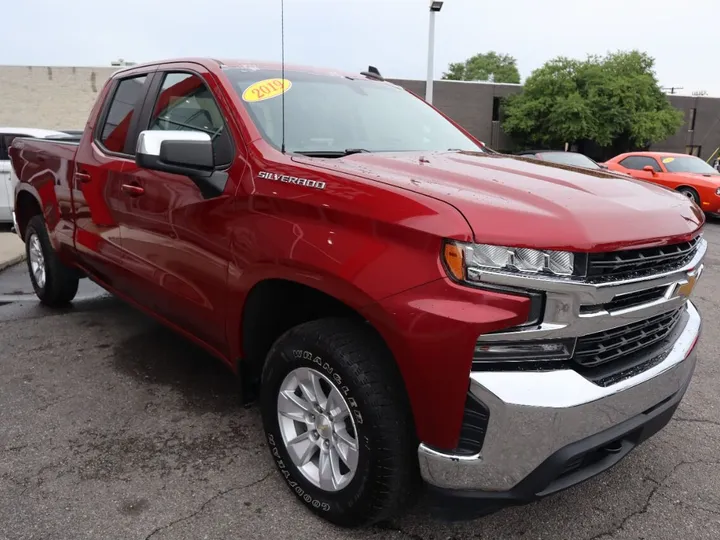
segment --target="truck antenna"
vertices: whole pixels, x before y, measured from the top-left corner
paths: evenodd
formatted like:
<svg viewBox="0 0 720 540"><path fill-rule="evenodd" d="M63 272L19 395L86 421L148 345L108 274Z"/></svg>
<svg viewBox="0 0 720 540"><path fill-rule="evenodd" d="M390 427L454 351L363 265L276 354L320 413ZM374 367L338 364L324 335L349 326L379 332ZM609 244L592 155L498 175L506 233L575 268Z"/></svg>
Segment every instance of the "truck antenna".
<svg viewBox="0 0 720 540"><path fill-rule="evenodd" d="M285 83L285 63L284 40L284 0L281 0L281 75L283 90L281 97L281 110L282 133L281 152L285 154L285 91L284 87Z"/></svg>

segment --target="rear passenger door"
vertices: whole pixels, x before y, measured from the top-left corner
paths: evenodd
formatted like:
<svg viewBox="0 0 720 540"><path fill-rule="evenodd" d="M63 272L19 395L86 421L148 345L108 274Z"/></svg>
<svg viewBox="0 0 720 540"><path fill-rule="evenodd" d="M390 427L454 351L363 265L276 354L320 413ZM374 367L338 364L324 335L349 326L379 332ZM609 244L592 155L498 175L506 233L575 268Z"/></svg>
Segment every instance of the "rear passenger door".
<svg viewBox="0 0 720 540"><path fill-rule="evenodd" d="M97 120L86 129L77 152L72 180L72 195L75 224L75 247L82 264L104 283L124 293L130 292L132 286L120 240L120 224L125 217L122 195L123 186L133 180L125 171L133 165L139 115L152 79L152 71L134 72L115 78L106 89L104 100L98 103L91 117Z"/></svg>
<svg viewBox="0 0 720 540"><path fill-rule="evenodd" d="M136 193L123 193L122 244L135 279L137 298L161 316L185 329L223 355L227 355L227 338L225 324L230 237L226 225L233 216L233 198L226 194L215 197L205 197L197 186L188 176L143 169L131 163L123 171ZM222 168L231 166L235 155L234 144L218 100L206 82L206 74L200 65L192 68L158 71L142 116L140 130L203 131L212 137L216 164Z"/></svg>

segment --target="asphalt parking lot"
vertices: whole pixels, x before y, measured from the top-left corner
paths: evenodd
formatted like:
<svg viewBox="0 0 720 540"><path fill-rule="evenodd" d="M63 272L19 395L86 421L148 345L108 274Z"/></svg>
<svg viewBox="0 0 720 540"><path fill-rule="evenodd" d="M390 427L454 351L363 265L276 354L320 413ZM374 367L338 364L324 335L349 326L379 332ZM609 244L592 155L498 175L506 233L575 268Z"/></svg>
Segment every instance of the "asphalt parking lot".
<svg viewBox="0 0 720 540"><path fill-rule="evenodd" d="M465 538L583 540L720 538L720 226L720 220L714 218L705 228L710 247L705 273L694 295L705 322L699 349L700 360L693 382L672 423L609 472L539 503L503 511L477 521L457 523L435 522L420 509L395 522L366 531L344 531L320 521L298 505L275 470L263 440L258 408L243 409L237 401L233 381L226 370L205 353L89 283L84 283L74 307L59 313L42 309L31 294L23 264L0 273L0 539L246 539L278 537L301 539L375 538L440 540Z"/></svg>

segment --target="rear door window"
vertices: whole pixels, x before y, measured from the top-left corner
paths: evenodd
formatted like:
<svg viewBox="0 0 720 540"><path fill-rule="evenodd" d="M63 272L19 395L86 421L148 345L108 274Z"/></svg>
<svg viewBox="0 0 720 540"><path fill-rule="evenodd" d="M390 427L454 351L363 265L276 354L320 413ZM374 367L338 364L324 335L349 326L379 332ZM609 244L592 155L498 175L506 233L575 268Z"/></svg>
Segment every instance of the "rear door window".
<svg viewBox="0 0 720 540"><path fill-rule="evenodd" d="M141 101L144 95L144 86L147 76L142 75L134 77L123 79L118 83L112 95L110 104L102 126L99 132L98 142L108 151L118 153L125 153L125 147L133 116L137 108L141 105Z"/></svg>

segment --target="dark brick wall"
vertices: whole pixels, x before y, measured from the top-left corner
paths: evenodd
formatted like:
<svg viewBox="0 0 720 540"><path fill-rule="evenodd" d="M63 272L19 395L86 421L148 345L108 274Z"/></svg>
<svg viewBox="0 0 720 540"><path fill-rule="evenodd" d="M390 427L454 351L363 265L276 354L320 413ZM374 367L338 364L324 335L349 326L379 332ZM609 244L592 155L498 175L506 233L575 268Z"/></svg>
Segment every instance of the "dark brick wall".
<svg viewBox="0 0 720 540"><path fill-rule="evenodd" d="M490 146L500 151L511 150L512 142L502 131L499 122L493 122L493 108L494 98L501 98L521 91L522 87L518 85L448 81L435 81L433 87L433 104L445 114L460 124L476 137ZM407 80L391 80L390 81L403 87L424 98L426 85L425 81Z"/></svg>
<svg viewBox="0 0 720 540"><path fill-rule="evenodd" d="M509 151L513 149L513 142L502 130L499 122L493 120L493 100L522 91L521 85L496 84L477 82L434 81L433 102L439 109L468 130L476 137L499 151ZM689 153L688 146L699 146L699 156L707 161L719 146L720 148L720 98L677 96L668 96L672 105L684 112L685 122L673 136L652 146L652 150ZM414 80L395 80L390 80L424 98L426 81ZM691 131L691 111L696 108L694 130Z"/></svg>
<svg viewBox="0 0 720 540"><path fill-rule="evenodd" d="M673 151L685 153L688 146L699 146L699 156L707 161L720 146L720 98L677 96L669 96L670 102L678 109L683 111L685 120L683 126L671 137L664 141L653 145L652 149L663 151ZM692 109L695 109L695 118L694 127L692 124Z"/></svg>

